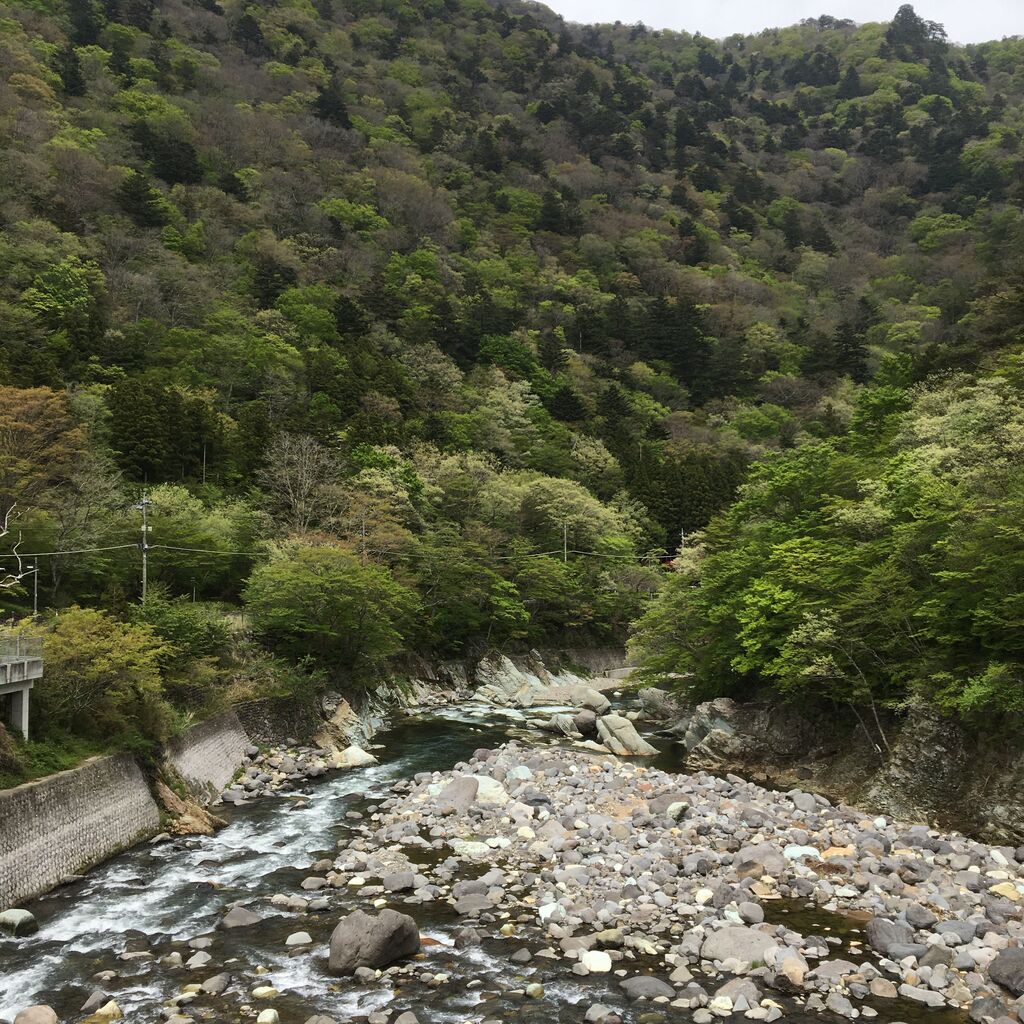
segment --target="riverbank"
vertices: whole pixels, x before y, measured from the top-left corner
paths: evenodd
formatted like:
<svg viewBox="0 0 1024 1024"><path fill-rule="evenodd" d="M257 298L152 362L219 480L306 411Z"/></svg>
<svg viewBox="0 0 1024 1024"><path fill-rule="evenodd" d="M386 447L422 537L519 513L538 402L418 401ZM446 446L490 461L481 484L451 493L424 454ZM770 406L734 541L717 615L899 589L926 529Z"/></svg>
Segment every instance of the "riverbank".
<svg viewBox="0 0 1024 1024"><path fill-rule="evenodd" d="M281 777L272 798L243 797L215 807L227 824L215 834L144 843L29 906L39 932L0 939L0 1020L11 1020L27 1005L49 1004L60 1019L102 1024L92 1010L187 1024L208 1020L301 1024L309 1019L394 1024L411 1011L421 1024L518 1020L572 1024L667 1024L679 1020L837 1018L952 1024L1020 1017L1013 990L1024 932L1024 849L1003 848L857 811L802 790L778 791L732 776L675 772L680 747L665 740L647 748L658 719L678 708L660 692L621 693L624 671L594 680L494 657L473 680L458 702L392 712L388 728L363 741L372 764L312 776L255 759ZM409 915L422 945L411 958L360 965L353 975L338 978L327 961L334 931L348 914L386 909ZM373 729L382 710L337 704L328 727ZM616 718L637 732L639 756L614 757L603 744L627 736Z"/></svg>
<svg viewBox="0 0 1024 1024"><path fill-rule="evenodd" d="M156 773L125 755L91 758L80 766L0 792L0 911L44 893L136 843L158 836L212 831L219 819L202 808L244 803L265 795L288 793L333 771L350 770L375 762L364 749L394 714L410 708L421 710L469 700L475 688L501 703L529 702L541 690L558 696L587 681L572 671L549 670L540 654L532 652L511 658L495 654L473 665L409 663L404 675L388 677L350 701L340 694L329 694L321 704L272 699L252 702L192 725L169 742ZM622 665L622 652L584 649L548 656L550 663L567 662L579 671L609 671Z"/></svg>
<svg viewBox="0 0 1024 1024"><path fill-rule="evenodd" d="M842 706L753 701L744 703L722 698L687 708L671 700L655 712L664 731L679 741L679 764L720 774L732 772L781 789L797 786L882 813L960 831L994 843L1024 844L1024 736L1021 732L967 731L963 726L928 709L913 709L902 715L866 710L859 715Z"/></svg>
<svg viewBox="0 0 1024 1024"><path fill-rule="evenodd" d="M1018 1015L1009 990L997 980L1003 955L1021 944L1022 850L1005 850L863 814L804 792L779 793L739 779L663 771L672 753L622 760L596 748L596 741L549 729L561 714L572 720L590 709L532 703L520 687L520 706L483 700L397 715L372 749L379 763L300 783L272 798L219 808L228 825L213 836L179 838L134 850L30 907L40 920L37 935L0 942L0 968L10 989L0 1019L31 1003L51 1003L61 1019L83 1019L86 1007L113 1004L130 1019L149 1020L157 1011L176 1024L212 1019L302 1024L311 1017L393 1024L411 1010L421 1024L509 1020L655 1024L678 1019L710 1024L717 1018L801 1021L811 1014L880 1020L967 1024L966 1009L979 1018ZM357 909L373 915L386 907L411 916L423 945L410 959L362 967L348 978L332 975L327 956L338 922ZM634 700L605 710L641 722ZM619 701L610 678L601 697Z"/></svg>

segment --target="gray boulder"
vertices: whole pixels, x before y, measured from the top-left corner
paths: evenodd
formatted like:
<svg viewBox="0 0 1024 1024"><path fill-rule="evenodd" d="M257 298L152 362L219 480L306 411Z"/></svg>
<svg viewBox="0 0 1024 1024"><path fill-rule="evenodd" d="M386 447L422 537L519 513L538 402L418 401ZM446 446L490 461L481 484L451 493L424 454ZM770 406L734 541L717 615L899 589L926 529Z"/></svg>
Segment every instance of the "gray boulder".
<svg viewBox="0 0 1024 1024"><path fill-rule="evenodd" d="M575 724L574 717L566 713L559 713L552 716L546 723L542 723L541 726L544 730L555 733L560 733L571 739L580 739L582 734Z"/></svg>
<svg viewBox="0 0 1024 1024"><path fill-rule="evenodd" d="M938 922L938 917L929 909L915 902L908 905L905 911L905 916L907 921L914 929L921 930L929 929Z"/></svg>
<svg viewBox="0 0 1024 1024"><path fill-rule="evenodd" d="M888 954L892 947L907 946L914 944L914 932L909 926L889 919L876 917L869 921L865 930L867 941L878 952Z"/></svg>
<svg viewBox="0 0 1024 1024"><path fill-rule="evenodd" d="M35 916L25 909L16 908L3 911L0 915L0 931L15 936L29 935L34 933L39 929Z"/></svg>
<svg viewBox="0 0 1024 1024"><path fill-rule="evenodd" d="M650 720L662 722L677 719L683 714L683 705L673 694L665 690L654 687L645 687L640 690L638 695L645 717Z"/></svg>
<svg viewBox="0 0 1024 1024"><path fill-rule="evenodd" d="M231 980L229 975L225 973L221 973L213 976L207 979L201 984L201 988L204 993L212 995L221 995L228 987Z"/></svg>
<svg viewBox="0 0 1024 1024"><path fill-rule="evenodd" d="M752 928L735 926L718 929L706 937L701 947L700 954L703 959L720 961L730 958L735 958L753 965L767 962L769 950L777 949L777 944L771 934Z"/></svg>
<svg viewBox="0 0 1024 1024"><path fill-rule="evenodd" d="M90 1014L108 1002L109 996L101 989L94 989L90 995L80 1008L80 1012Z"/></svg>
<svg viewBox="0 0 1024 1024"><path fill-rule="evenodd" d="M1008 948L1001 951L991 963L989 969L989 975L992 980L1018 997L1024 994L1024 948Z"/></svg>
<svg viewBox="0 0 1024 1024"><path fill-rule="evenodd" d="M385 909L375 916L356 910L338 923L330 939L329 972L336 975L350 975L359 967L379 968L420 952L420 934L415 920L409 916L390 909Z"/></svg>
<svg viewBox="0 0 1024 1024"><path fill-rule="evenodd" d="M660 997L674 998L675 994L674 988L666 982L651 976L643 975L625 979L619 983L630 999L652 999Z"/></svg>
<svg viewBox="0 0 1024 1024"><path fill-rule="evenodd" d="M218 926L223 929L230 929L255 925L261 920L260 916L244 907L237 906L230 909L220 921Z"/></svg>
<svg viewBox="0 0 1024 1024"><path fill-rule="evenodd" d="M14 1024L58 1024L58 1017L55 1011L47 1005L39 1004L22 1009L14 1018Z"/></svg>
<svg viewBox="0 0 1024 1024"><path fill-rule="evenodd" d="M733 860L733 868L741 878L748 877L759 877L765 874L778 875L785 871L786 862L781 852L772 843L761 843L761 844L743 847L738 851Z"/></svg>
<svg viewBox="0 0 1024 1024"><path fill-rule="evenodd" d="M575 707L581 709L589 709L601 716L611 708L611 702L605 695L591 687L577 686L570 691L569 701Z"/></svg>
<svg viewBox="0 0 1024 1024"><path fill-rule="evenodd" d="M573 718L573 723L576 729L581 735L588 736L597 734L597 713L590 709L582 709Z"/></svg>
<svg viewBox="0 0 1024 1024"><path fill-rule="evenodd" d="M597 719L597 728L601 742L613 753L619 756L652 756L658 753L657 749L647 742L640 736L632 722L619 715L609 714Z"/></svg>
<svg viewBox="0 0 1024 1024"><path fill-rule="evenodd" d="M435 802L439 811L460 814L464 814L476 800L479 787L479 780L474 776L460 776L453 779L438 795Z"/></svg>
<svg viewBox="0 0 1024 1024"><path fill-rule="evenodd" d="M977 1024L983 1024L987 1021L994 1021L1005 1014L1005 1007L1001 999L993 996L981 996L973 1000L968 1012L969 1019Z"/></svg>

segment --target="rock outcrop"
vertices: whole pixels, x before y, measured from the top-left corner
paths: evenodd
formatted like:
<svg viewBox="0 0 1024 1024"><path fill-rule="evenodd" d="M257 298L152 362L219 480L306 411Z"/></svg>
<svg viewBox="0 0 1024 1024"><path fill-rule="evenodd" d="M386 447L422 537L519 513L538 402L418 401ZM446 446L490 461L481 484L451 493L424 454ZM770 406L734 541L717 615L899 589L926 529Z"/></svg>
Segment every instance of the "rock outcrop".
<svg viewBox="0 0 1024 1024"><path fill-rule="evenodd" d="M641 737L630 720L620 715L607 714L597 719L597 730L601 742L610 752L620 756L652 756L658 753L657 749Z"/></svg>
<svg viewBox="0 0 1024 1024"><path fill-rule="evenodd" d="M159 778L155 783L156 795L163 809L170 816L164 827L169 833L180 836L197 835L211 835L219 828L225 826L225 821L210 812L193 799L180 797Z"/></svg>

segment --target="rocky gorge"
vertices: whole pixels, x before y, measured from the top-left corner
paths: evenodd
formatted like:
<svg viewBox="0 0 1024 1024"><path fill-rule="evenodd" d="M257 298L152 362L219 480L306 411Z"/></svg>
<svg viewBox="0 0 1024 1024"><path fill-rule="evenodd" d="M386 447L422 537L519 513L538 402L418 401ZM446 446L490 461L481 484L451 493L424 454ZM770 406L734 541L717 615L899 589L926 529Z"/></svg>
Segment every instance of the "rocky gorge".
<svg viewBox="0 0 1024 1024"><path fill-rule="evenodd" d="M0 921L12 935L0 941L0 1018L35 1024L57 1020L220 1021L398 1024L468 1021L668 1021L853 1019L1017 1022L1024 1019L1024 847L979 843L960 834L861 811L801 788L773 789L727 772L681 774L682 746L656 734L680 714L674 699L660 691L624 692L628 671L549 673L540 658L518 663L495 657L469 681L444 675L420 686L386 731L373 735L385 712L330 708L325 734L247 750L242 768L212 810L227 823L213 835L160 837Z"/></svg>

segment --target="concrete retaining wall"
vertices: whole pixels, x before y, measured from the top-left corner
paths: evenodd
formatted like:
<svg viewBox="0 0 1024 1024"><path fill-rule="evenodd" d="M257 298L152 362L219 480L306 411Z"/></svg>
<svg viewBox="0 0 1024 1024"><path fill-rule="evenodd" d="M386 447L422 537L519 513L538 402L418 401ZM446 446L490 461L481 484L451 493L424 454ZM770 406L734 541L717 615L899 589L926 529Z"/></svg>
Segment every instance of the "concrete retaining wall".
<svg viewBox="0 0 1024 1024"><path fill-rule="evenodd" d="M129 755L118 755L90 760L78 768L0 792L0 910L52 888L68 875L76 874L159 830L159 813L141 770Z"/></svg>
<svg viewBox="0 0 1024 1024"><path fill-rule="evenodd" d="M245 754L246 748L251 745L249 738L234 710L224 712L187 729L168 743L165 752L165 759L196 792L219 792L231 781Z"/></svg>

